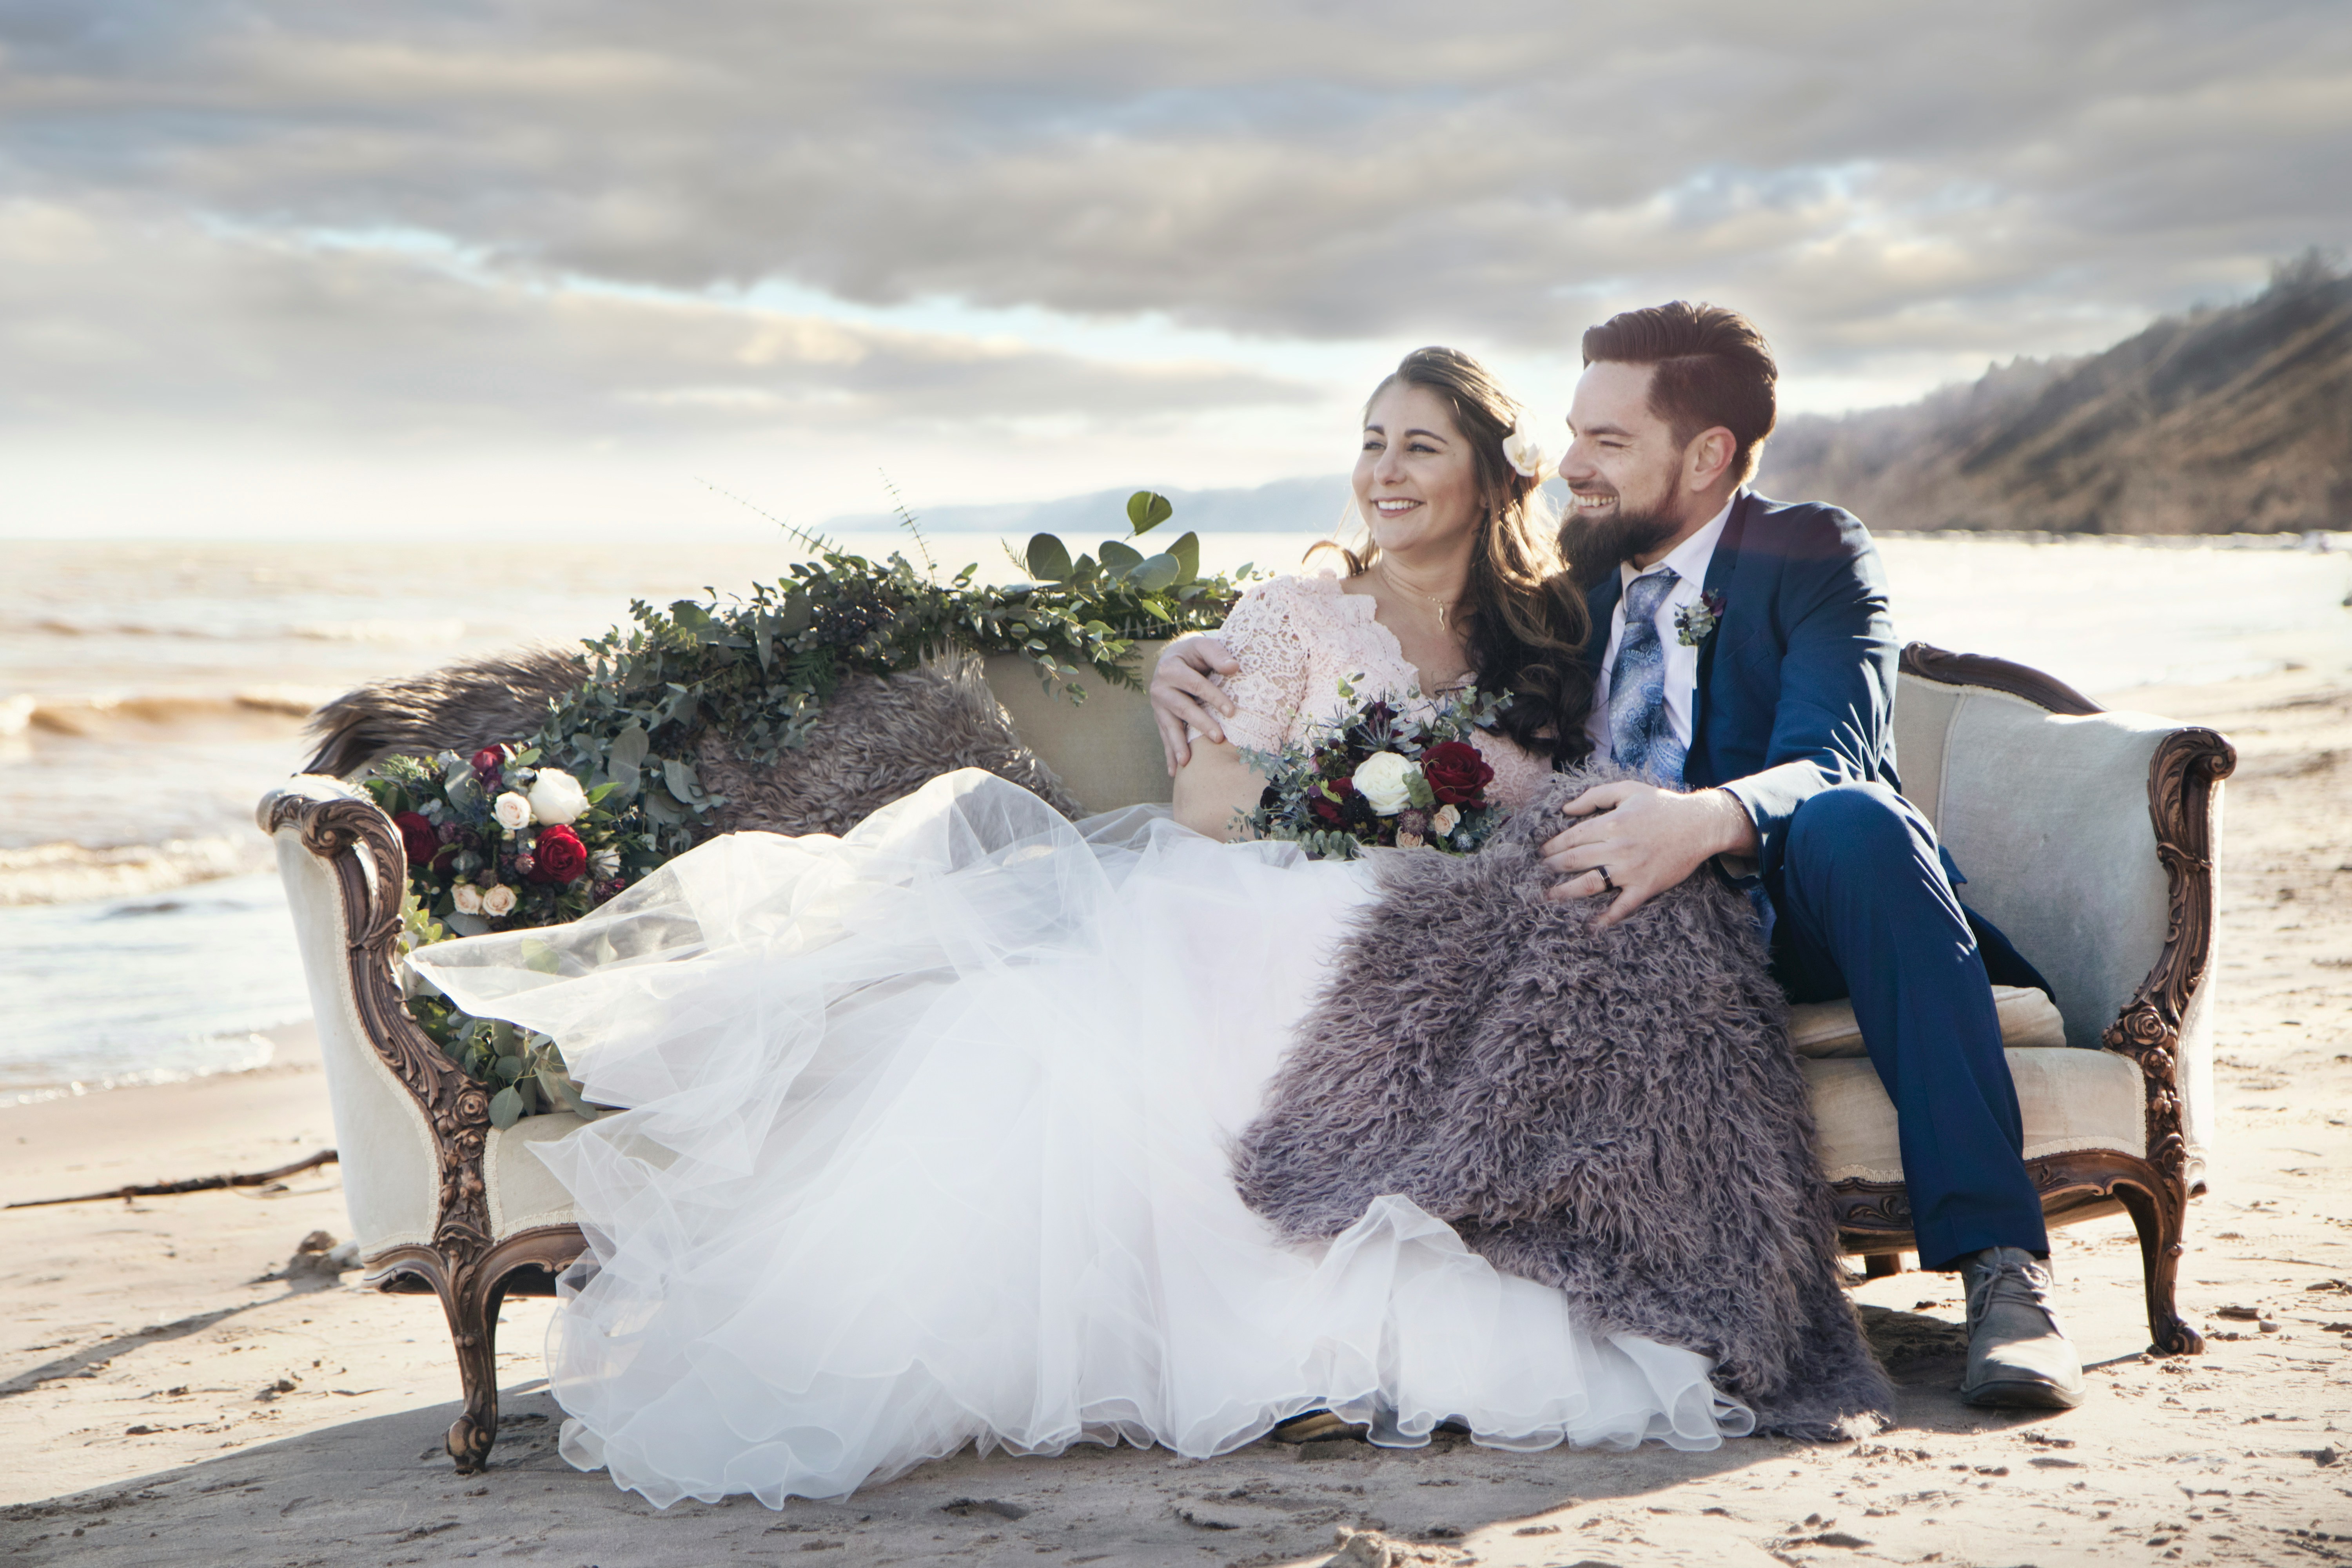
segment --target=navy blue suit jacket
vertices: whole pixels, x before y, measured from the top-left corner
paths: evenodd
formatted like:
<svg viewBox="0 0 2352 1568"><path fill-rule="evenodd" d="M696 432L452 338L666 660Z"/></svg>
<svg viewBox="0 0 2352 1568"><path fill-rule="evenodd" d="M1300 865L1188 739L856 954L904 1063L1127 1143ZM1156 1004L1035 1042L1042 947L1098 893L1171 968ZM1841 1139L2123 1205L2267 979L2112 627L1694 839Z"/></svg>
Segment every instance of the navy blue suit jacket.
<svg viewBox="0 0 2352 1568"><path fill-rule="evenodd" d="M1789 823L1801 804L1824 788L1853 781L1877 782L1899 791L1892 723L1898 663L1883 565L1865 528L1850 512L1818 503L1778 503L1744 489L1734 502L1702 584L1722 605L1715 626L1699 647L1692 741L1683 773L1690 788L1724 787L1745 805L1759 829L1760 872L1769 886L1784 858ZM1605 657L1612 619L1622 593L1621 574L1612 571L1587 592L1592 624L1588 658L1595 667Z"/></svg>

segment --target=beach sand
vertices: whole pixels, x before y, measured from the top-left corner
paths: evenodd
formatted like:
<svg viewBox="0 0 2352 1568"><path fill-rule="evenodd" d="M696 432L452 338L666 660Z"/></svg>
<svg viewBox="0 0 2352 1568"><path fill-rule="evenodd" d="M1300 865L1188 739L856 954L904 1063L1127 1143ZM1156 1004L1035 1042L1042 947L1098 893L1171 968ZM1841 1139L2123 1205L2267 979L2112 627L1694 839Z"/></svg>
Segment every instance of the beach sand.
<svg viewBox="0 0 2352 1568"><path fill-rule="evenodd" d="M649 1506L555 1457L557 1411L536 1376L549 1302L509 1302L502 1329L503 1433L488 1473L459 1479L440 1452L457 1380L434 1300L271 1276L310 1231L348 1234L334 1168L304 1173L268 1196L231 1192L21 1210L3 1215L0 1373L0 1562L35 1563L436 1563L479 1556L576 1566L772 1561L839 1550L835 1562L1260 1564L1321 1562L1341 1526L1419 1544L1407 1560L1499 1564L2261 1563L2352 1563L2352 679L2337 641L2311 668L2258 679L2134 694L2131 705L2215 725L2240 745L2223 847L2218 1136L2209 1194L2191 1208L2181 1306L2210 1340L2200 1358L2147 1357L2137 1246L2119 1216L2058 1233L2060 1303L2092 1373L2080 1411L2011 1416L1958 1402L1959 1295L1950 1277L1907 1272L1857 1288L1902 1389L1901 1425L1858 1445L1738 1440L1711 1454L1495 1453L1447 1437L1421 1451L1265 1442L1212 1461L1088 1447L1057 1458L959 1456L837 1504ZM0 1110L0 1192L12 1200L283 1163L333 1142L323 1084L294 1030L270 1068Z"/></svg>

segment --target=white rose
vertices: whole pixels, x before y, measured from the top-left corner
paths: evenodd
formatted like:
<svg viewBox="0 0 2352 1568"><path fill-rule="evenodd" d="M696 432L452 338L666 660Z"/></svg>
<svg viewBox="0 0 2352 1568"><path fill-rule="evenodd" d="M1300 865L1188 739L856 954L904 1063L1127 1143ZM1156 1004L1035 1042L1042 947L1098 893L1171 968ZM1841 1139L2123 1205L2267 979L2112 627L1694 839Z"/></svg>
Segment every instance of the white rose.
<svg viewBox="0 0 2352 1568"><path fill-rule="evenodd" d="M1393 816L1410 805L1409 780L1419 773L1414 763L1399 753L1382 752L1370 756L1354 773L1351 783L1380 816Z"/></svg>
<svg viewBox="0 0 2352 1568"><path fill-rule="evenodd" d="M530 787L528 798L530 807L539 823L548 826L569 825L587 811L589 804L585 792L572 775L563 770L541 769Z"/></svg>
<svg viewBox="0 0 2352 1568"><path fill-rule="evenodd" d="M509 790L498 796L493 805L493 815L501 826L511 834L529 825L532 819L531 803L523 795Z"/></svg>
<svg viewBox="0 0 2352 1568"><path fill-rule="evenodd" d="M1503 453L1517 473L1538 483L1543 482L1551 473L1547 454L1541 444L1521 426L1513 430L1503 440Z"/></svg>
<svg viewBox="0 0 2352 1568"><path fill-rule="evenodd" d="M482 912L483 900L479 889L472 883L458 883L453 890L453 897L457 911L470 915L477 915Z"/></svg>
<svg viewBox="0 0 2352 1568"><path fill-rule="evenodd" d="M483 890L480 896L480 912L489 917L502 917L511 913L517 906L519 897L511 887L502 884L496 884Z"/></svg>
<svg viewBox="0 0 2352 1568"><path fill-rule="evenodd" d="M609 880L617 876L621 868L621 859L617 851L610 848L601 848L591 853L590 867L593 875L599 880Z"/></svg>

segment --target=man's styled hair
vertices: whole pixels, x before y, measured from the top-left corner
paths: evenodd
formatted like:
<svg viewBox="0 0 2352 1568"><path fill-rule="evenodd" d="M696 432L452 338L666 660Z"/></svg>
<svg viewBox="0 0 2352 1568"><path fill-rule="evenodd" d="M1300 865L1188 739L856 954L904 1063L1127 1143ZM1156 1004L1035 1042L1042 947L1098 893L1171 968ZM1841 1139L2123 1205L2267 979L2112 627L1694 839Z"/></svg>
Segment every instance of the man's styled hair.
<svg viewBox="0 0 2352 1568"><path fill-rule="evenodd" d="M1740 483L1752 477L1759 447L1777 424L1777 364L1762 333L1742 314L1723 307L1678 300L1622 312L1583 333L1582 353L1585 365L1601 362L1654 365L1648 398L1650 406L1685 447L1702 431L1719 426L1730 431L1737 444L1731 465Z"/></svg>

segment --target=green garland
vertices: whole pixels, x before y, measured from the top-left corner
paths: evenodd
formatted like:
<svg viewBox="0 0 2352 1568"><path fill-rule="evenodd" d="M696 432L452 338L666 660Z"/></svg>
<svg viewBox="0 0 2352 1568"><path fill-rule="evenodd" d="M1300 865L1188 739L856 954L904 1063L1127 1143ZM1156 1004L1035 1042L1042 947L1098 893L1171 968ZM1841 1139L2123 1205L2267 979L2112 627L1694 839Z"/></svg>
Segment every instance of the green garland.
<svg viewBox="0 0 2352 1568"><path fill-rule="evenodd" d="M747 599L673 602L665 611L633 601L631 629L614 628L583 647L590 678L524 742L592 788L609 782L614 805L643 814L633 871L676 857L709 834L724 798L708 792L695 769L693 748L705 729L716 730L745 762L766 763L799 744L845 674L900 674L941 653L1017 654L1033 662L1043 680L1083 702L1082 673L1132 689L1141 683L1129 661L1136 639L1217 627L1253 571L1201 577L1198 536L1189 532L1150 557L1114 539L1074 562L1060 539L1042 532L1030 540L1024 563L1036 580L999 586L975 585L976 563L943 584L895 552L880 563L826 548L772 584L755 584ZM1132 541L1172 515L1167 498L1142 490L1127 503Z"/></svg>

